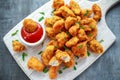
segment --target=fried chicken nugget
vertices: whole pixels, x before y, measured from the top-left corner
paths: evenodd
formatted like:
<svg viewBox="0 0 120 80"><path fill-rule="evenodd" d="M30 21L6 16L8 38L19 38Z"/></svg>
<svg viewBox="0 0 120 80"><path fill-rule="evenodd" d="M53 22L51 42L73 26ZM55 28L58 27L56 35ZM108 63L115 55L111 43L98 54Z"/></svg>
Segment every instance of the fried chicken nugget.
<svg viewBox="0 0 120 80"><path fill-rule="evenodd" d="M82 19L90 17L91 14L93 13L92 10L88 9L84 9L81 11L81 15Z"/></svg>
<svg viewBox="0 0 120 80"><path fill-rule="evenodd" d="M53 26L54 33L56 33L56 34L60 32L62 28L63 30L64 26L64 22L65 23L63 19L56 21L54 25Z"/></svg>
<svg viewBox="0 0 120 80"><path fill-rule="evenodd" d="M89 44L89 49L94 52L98 54L100 53L104 53L102 52L104 51L102 45L96 40L95 39L91 40L88 44Z"/></svg>
<svg viewBox="0 0 120 80"><path fill-rule="evenodd" d="M64 0L53 0L53 2L52 6L54 9L58 9L62 6L64 5Z"/></svg>
<svg viewBox="0 0 120 80"><path fill-rule="evenodd" d="M62 33L58 33L55 38L57 39L58 43L58 47L60 47L60 48L64 46L64 45L67 41L69 39L69 35L68 35L64 32L60 32Z"/></svg>
<svg viewBox="0 0 120 80"><path fill-rule="evenodd" d="M53 38L55 35L54 31L52 27L46 27L46 32L48 36L48 37Z"/></svg>
<svg viewBox="0 0 120 80"><path fill-rule="evenodd" d="M76 36L74 37L73 37L68 41L67 41L65 45L68 47L72 47L72 46L76 45L79 40L80 39Z"/></svg>
<svg viewBox="0 0 120 80"><path fill-rule="evenodd" d="M80 25L77 23L76 24L69 28L69 32L72 36L76 36L78 32L79 28Z"/></svg>
<svg viewBox="0 0 120 80"><path fill-rule="evenodd" d="M56 56L53 56L49 62L49 65L54 66L59 66L62 62L62 61L57 59Z"/></svg>
<svg viewBox="0 0 120 80"><path fill-rule="evenodd" d="M76 15L80 15L81 9L78 3L73 0L70 0L70 7L71 9Z"/></svg>
<svg viewBox="0 0 120 80"><path fill-rule="evenodd" d="M45 65L48 66L49 64L50 59L54 56L55 47L52 45L48 46L47 46L44 52L42 52L41 57L42 60Z"/></svg>
<svg viewBox="0 0 120 80"><path fill-rule="evenodd" d="M102 15L101 9L97 4L93 4L92 9L94 13L93 19L97 21L97 22L101 19Z"/></svg>
<svg viewBox="0 0 120 80"><path fill-rule="evenodd" d="M87 37L88 37L88 41L89 41L95 38L97 35L98 30L96 26L90 31L86 31Z"/></svg>
<svg viewBox="0 0 120 80"><path fill-rule="evenodd" d="M57 78L59 66L51 66L48 73L50 78L51 79L53 79Z"/></svg>
<svg viewBox="0 0 120 80"><path fill-rule="evenodd" d="M68 53L64 51L62 51L58 49L55 53L56 53L55 57L59 60L63 61L64 62L69 62L70 61L70 57Z"/></svg>
<svg viewBox="0 0 120 80"><path fill-rule="evenodd" d="M77 18L71 17L67 17L65 21L65 29L68 30L74 23L75 25L75 23L77 20Z"/></svg>
<svg viewBox="0 0 120 80"><path fill-rule="evenodd" d="M67 67L73 67L75 65L75 61L74 56L71 50L67 50L69 51L65 51L69 54L70 57L70 61L63 64Z"/></svg>
<svg viewBox="0 0 120 80"><path fill-rule="evenodd" d="M81 42L71 48L74 55L80 57L87 57L87 41L83 42Z"/></svg>
<svg viewBox="0 0 120 80"><path fill-rule="evenodd" d="M26 31L30 33L35 32L36 28L37 30L37 26L36 22L31 19L25 19L23 23L23 27L24 27Z"/></svg>
<svg viewBox="0 0 120 80"><path fill-rule="evenodd" d="M89 40L88 39L88 38L84 30L82 29L81 28L78 32L78 37L80 42L83 41Z"/></svg>
<svg viewBox="0 0 120 80"><path fill-rule="evenodd" d="M17 52L21 52L21 51L25 50L25 46L18 41L17 40L13 40L12 42L13 50Z"/></svg>
<svg viewBox="0 0 120 80"><path fill-rule="evenodd" d="M41 72L42 70L43 72L44 66L38 59L38 58L32 56L28 61L27 66L30 70L31 69Z"/></svg>
<svg viewBox="0 0 120 80"><path fill-rule="evenodd" d="M75 17L75 15L72 10L70 10L67 6L63 6L58 9L62 12L62 16L66 18L70 16L73 17Z"/></svg>
<svg viewBox="0 0 120 80"><path fill-rule="evenodd" d="M48 27L52 27L56 21L61 20L59 19L63 19L62 18L58 16L54 16L50 18L47 18L45 19L45 23L44 24Z"/></svg>

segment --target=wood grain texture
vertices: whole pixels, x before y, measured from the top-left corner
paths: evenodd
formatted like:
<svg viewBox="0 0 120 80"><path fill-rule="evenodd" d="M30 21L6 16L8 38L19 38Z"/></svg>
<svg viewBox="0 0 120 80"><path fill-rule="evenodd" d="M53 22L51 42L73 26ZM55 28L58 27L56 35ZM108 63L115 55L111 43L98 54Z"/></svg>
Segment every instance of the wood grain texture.
<svg viewBox="0 0 120 80"><path fill-rule="evenodd" d="M32 12L41 6L45 4L44 3L48 2L50 0L0 0L0 80L30 80L27 77L19 67L14 60L10 54L8 50L5 46L2 39L5 34L11 29L19 22L25 17L29 15ZM104 55L100 58L90 67L80 75L76 78L73 80L120 80L120 44L120 3L119 3L114 6L114 7L109 10L106 16L106 20L109 27L115 35L117 38L116 42L107 50Z"/></svg>

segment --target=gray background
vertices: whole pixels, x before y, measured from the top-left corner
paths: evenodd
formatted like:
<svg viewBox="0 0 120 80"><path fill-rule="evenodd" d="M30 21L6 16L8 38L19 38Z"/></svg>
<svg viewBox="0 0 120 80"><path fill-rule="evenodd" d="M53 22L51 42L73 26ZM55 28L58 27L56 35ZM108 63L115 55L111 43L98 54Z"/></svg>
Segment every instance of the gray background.
<svg viewBox="0 0 120 80"><path fill-rule="evenodd" d="M0 80L29 80L29 79L23 72L16 63L10 54L8 50L4 44L2 39L5 34L15 26L15 25L29 14L41 6L45 4L45 3L50 0L0 0ZM119 3L114 6L114 7L109 10L106 16L106 20L109 27L115 35L117 38L116 42L107 50L103 56L99 58L96 62L80 75L76 78L73 80L120 80L120 3Z"/></svg>

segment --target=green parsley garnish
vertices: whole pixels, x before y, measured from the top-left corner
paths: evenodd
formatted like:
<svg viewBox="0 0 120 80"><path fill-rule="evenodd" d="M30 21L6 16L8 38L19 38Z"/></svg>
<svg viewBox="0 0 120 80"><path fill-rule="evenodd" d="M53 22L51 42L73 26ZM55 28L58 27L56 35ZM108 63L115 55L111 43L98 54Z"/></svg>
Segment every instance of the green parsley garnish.
<svg viewBox="0 0 120 80"><path fill-rule="evenodd" d="M87 50L87 55L90 56L90 52L88 51Z"/></svg>
<svg viewBox="0 0 120 80"><path fill-rule="evenodd" d="M41 44L43 47L44 43L44 42L42 42Z"/></svg>
<svg viewBox="0 0 120 80"><path fill-rule="evenodd" d="M79 63L75 62L76 65Z"/></svg>
<svg viewBox="0 0 120 80"><path fill-rule="evenodd" d="M84 29L84 26L80 26L80 29Z"/></svg>
<svg viewBox="0 0 120 80"><path fill-rule="evenodd" d="M43 12L39 12L40 14L45 15L45 13Z"/></svg>
<svg viewBox="0 0 120 80"><path fill-rule="evenodd" d="M44 51L41 51L37 54L39 55Z"/></svg>
<svg viewBox="0 0 120 80"><path fill-rule="evenodd" d="M44 18L42 15L41 19L40 17L38 21L41 22Z"/></svg>
<svg viewBox="0 0 120 80"><path fill-rule="evenodd" d="M90 37L94 34L88 34L89 38Z"/></svg>
<svg viewBox="0 0 120 80"><path fill-rule="evenodd" d="M65 46L62 47L67 51L70 49Z"/></svg>
<svg viewBox="0 0 120 80"><path fill-rule="evenodd" d="M18 41L20 40L16 40L14 41Z"/></svg>
<svg viewBox="0 0 120 80"><path fill-rule="evenodd" d="M83 44L82 44L78 46L78 48L82 48L83 46Z"/></svg>
<svg viewBox="0 0 120 80"><path fill-rule="evenodd" d="M24 61L26 56L28 55L24 52L22 54L22 60Z"/></svg>
<svg viewBox="0 0 120 80"><path fill-rule="evenodd" d="M62 70L58 70L59 74L62 74L64 72Z"/></svg>
<svg viewBox="0 0 120 80"><path fill-rule="evenodd" d="M63 69L64 70L68 68L67 66L64 66Z"/></svg>
<svg viewBox="0 0 120 80"><path fill-rule="evenodd" d="M75 65L73 69L76 70L77 70L76 66Z"/></svg>
<svg viewBox="0 0 120 80"><path fill-rule="evenodd" d="M15 32L11 34L11 36L15 36L18 32L20 30L16 30Z"/></svg>
<svg viewBox="0 0 120 80"><path fill-rule="evenodd" d="M46 73L50 70L48 68L44 68L43 71L45 73Z"/></svg>
<svg viewBox="0 0 120 80"><path fill-rule="evenodd" d="M79 22L75 22L80 25L80 22L78 21Z"/></svg>
<svg viewBox="0 0 120 80"><path fill-rule="evenodd" d="M83 16L87 16L89 12L87 9L86 12Z"/></svg>
<svg viewBox="0 0 120 80"><path fill-rule="evenodd" d="M101 43L105 41L103 39L98 42Z"/></svg>
<svg viewBox="0 0 120 80"><path fill-rule="evenodd" d="M54 13L56 10L55 9L51 12Z"/></svg>
<svg viewBox="0 0 120 80"><path fill-rule="evenodd" d="M58 48L58 46L54 46L54 48Z"/></svg>

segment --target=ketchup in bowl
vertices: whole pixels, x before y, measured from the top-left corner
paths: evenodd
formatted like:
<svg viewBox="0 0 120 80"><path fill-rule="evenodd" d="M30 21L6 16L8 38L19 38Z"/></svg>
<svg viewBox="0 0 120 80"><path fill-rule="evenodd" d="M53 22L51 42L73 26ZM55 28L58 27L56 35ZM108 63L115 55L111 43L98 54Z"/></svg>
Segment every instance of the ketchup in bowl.
<svg viewBox="0 0 120 80"><path fill-rule="evenodd" d="M25 19L23 23L23 27L21 29L20 34L20 38L23 43L29 46L36 46L41 43L42 43L42 42L44 39L45 35L45 31L44 27L43 27L38 23L34 21L31 19Z"/></svg>
<svg viewBox="0 0 120 80"><path fill-rule="evenodd" d="M28 42L30 43L34 43L40 40L43 34L43 30L40 24L36 23L37 24L37 28L35 32L31 33L27 32L24 27L22 27L21 34L23 39Z"/></svg>

